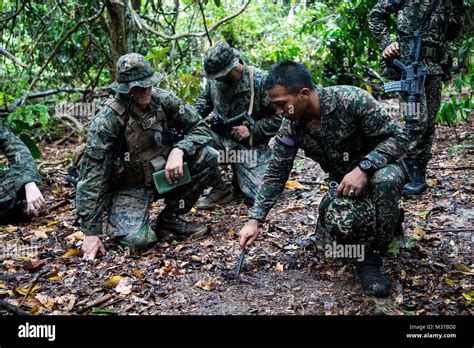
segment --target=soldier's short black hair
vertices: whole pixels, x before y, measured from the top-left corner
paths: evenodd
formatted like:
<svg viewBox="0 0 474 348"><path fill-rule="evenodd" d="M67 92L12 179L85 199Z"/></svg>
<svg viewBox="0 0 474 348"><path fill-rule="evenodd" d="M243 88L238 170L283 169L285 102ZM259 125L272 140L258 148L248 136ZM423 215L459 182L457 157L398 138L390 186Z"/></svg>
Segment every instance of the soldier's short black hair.
<svg viewBox="0 0 474 348"><path fill-rule="evenodd" d="M273 65L270 70L266 79L265 88L268 90L272 88L276 85L282 85L290 94L296 94L303 88L307 88L314 91L314 87L309 71L306 66L300 63L289 60L281 60Z"/></svg>

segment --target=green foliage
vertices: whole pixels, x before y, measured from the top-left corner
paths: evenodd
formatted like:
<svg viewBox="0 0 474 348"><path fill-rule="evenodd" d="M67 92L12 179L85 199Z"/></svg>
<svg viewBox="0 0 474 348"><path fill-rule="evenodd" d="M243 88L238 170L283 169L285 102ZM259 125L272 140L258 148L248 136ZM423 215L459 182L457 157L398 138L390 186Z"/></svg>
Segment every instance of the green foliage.
<svg viewBox="0 0 474 348"><path fill-rule="evenodd" d="M367 15L377 0L284 1L284 4L263 0L253 0L245 11L210 34L213 44L223 39L239 50L244 60L265 70L269 69L272 64L283 58L294 59L307 65L315 82L323 85L350 84L364 88L371 92L374 86L380 88L380 82L371 80L367 73L368 67L378 71L379 50L368 28ZM24 8L18 16L5 24L2 35L2 45L21 61L28 63L28 67L22 70L4 57L0 57L0 109L22 97L59 39L79 20L89 17L97 11L97 1L87 0L79 2L25 2ZM66 86L73 87L102 87L110 84L114 65L111 59L110 31L104 30L104 25L111 25L107 9L101 20L81 26L61 46L40 78L34 91ZM201 75L203 54L210 45L207 36L187 37L177 40L167 40L135 28L127 41L128 49L146 55L156 70L166 76L159 86L171 90L190 104L197 97L203 82ZM445 85L444 93L450 97L443 105L436 122L452 125L467 119L473 107L472 90L466 94L465 87L472 85L473 57L472 19L469 18L462 36L453 44L461 71L452 82ZM163 1L141 2L140 15L153 19L147 23L167 35L205 31L198 1L191 0ZM32 136L39 136L48 131L49 117L46 107L54 100L50 96L46 101L35 99L5 117L7 123L21 121L29 125ZM242 1L201 0L207 27L211 27L223 18L238 11L242 5ZM0 11L8 16L14 14L23 2L4 0L0 5ZM173 14L177 2L181 10L178 15ZM452 98L462 92L462 99ZM394 34L394 20L390 30Z"/></svg>

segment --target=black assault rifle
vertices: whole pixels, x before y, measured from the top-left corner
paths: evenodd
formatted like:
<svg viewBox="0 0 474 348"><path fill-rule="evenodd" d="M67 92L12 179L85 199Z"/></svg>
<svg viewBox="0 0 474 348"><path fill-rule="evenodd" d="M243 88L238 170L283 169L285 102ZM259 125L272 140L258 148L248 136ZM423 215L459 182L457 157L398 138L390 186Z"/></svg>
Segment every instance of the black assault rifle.
<svg viewBox="0 0 474 348"><path fill-rule="evenodd" d="M427 73L427 69L425 65L421 60L422 44L422 28L429 18L438 4L440 0L434 0L430 7L424 15L421 22L413 35L406 37L408 42L409 54L411 62L408 66L404 64L396 58L391 61L387 61L388 65L392 65L401 70L405 79L384 84L384 92L404 92L408 94L408 102L406 108L405 131L410 134L415 128L413 123L421 109L418 106L420 95L423 91Z"/></svg>
<svg viewBox="0 0 474 348"><path fill-rule="evenodd" d="M248 112L245 112L241 114L231 118L227 119L221 115L215 113L211 118L206 120L210 127L212 131L222 136L228 136L231 132L233 127L241 125L246 121L252 128L256 128L256 123L254 119L250 116Z"/></svg>

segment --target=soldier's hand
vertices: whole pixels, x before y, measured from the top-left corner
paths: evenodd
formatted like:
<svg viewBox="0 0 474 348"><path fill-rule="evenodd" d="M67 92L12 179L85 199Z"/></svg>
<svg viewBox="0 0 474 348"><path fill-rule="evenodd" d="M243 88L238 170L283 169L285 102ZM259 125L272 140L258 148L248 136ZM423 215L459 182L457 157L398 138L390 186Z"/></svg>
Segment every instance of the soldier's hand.
<svg viewBox="0 0 474 348"><path fill-rule="evenodd" d="M247 126L243 125L239 126L234 126L231 132L231 135L235 138L240 141L248 139L250 136L250 132Z"/></svg>
<svg viewBox="0 0 474 348"><path fill-rule="evenodd" d="M25 193L27 204L27 214L37 216L43 207L45 206L46 202L43 196L38 188L34 182L29 183L25 184Z"/></svg>
<svg viewBox="0 0 474 348"><path fill-rule="evenodd" d="M165 177L168 183L171 184L177 183L179 179L184 176L183 167L183 160L184 152L180 149L174 148L169 155L167 161L165 168Z"/></svg>
<svg viewBox="0 0 474 348"><path fill-rule="evenodd" d="M84 238L82 246L83 256L83 260L88 260L93 261L95 258L98 252L103 255L107 254L103 245L98 236L84 236Z"/></svg>
<svg viewBox="0 0 474 348"><path fill-rule="evenodd" d="M250 219L239 232L239 240L240 248L243 250L249 247L255 240L258 236L261 231L261 230L258 225L258 221L254 219Z"/></svg>
<svg viewBox="0 0 474 348"><path fill-rule="evenodd" d="M382 56L385 60L386 59L394 57L399 56L399 53L400 47L398 42L394 42L389 45L383 50Z"/></svg>
<svg viewBox="0 0 474 348"><path fill-rule="evenodd" d="M339 195L351 197L355 196L359 196L362 192L368 181L368 177L366 173L362 171L359 167L357 167L344 176L343 180L342 180L337 189L337 194Z"/></svg>

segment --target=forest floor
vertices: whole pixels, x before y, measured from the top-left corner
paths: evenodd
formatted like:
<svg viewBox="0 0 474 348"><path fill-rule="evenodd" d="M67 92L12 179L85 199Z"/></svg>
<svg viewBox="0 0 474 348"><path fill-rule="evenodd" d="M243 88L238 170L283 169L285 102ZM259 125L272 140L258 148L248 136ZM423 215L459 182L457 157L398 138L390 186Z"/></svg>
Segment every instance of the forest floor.
<svg viewBox="0 0 474 348"><path fill-rule="evenodd" d="M473 223L474 219L473 196L472 130L466 125L461 125L455 134L451 128L439 126L428 172L429 191L417 198L404 199L403 203L406 214L404 226L406 238L391 245L392 253L384 260L384 271L392 281L392 293L388 299L378 299L363 295L357 281L353 263L321 258L314 248L303 248L300 242L314 233L319 201L326 187L320 183L325 176L317 164L301 155L297 157L289 186L282 198L269 214L265 232L248 252L240 277L228 276L235 269L239 254L237 233L245 222L248 208L245 204L230 203L212 211L191 211L190 219L210 225L210 232L202 237L181 241L169 240L158 244L140 255L131 255L107 242L107 255L90 264L82 261L78 246L82 237L73 204L75 190L62 179L70 162L64 158L74 150L75 140L67 140L61 144L42 143L43 155L39 167L44 179L44 191L51 210L27 224L0 226L0 240L5 248L28 244L37 248L35 253L26 257L10 257L4 254L0 261L0 301L14 305L10 310L0 305L0 314L10 314L18 308L33 315L64 314L126 315L133 314L206 314L309 314L313 315L336 314L385 314L392 315L473 314L472 302L474 298L472 255ZM154 207L153 216L163 207L159 201Z"/></svg>

